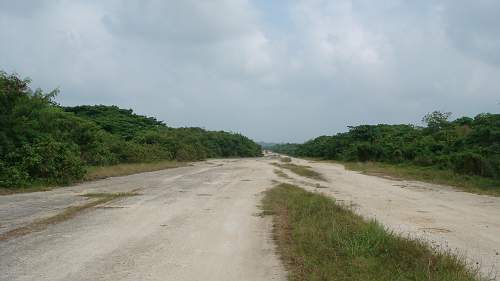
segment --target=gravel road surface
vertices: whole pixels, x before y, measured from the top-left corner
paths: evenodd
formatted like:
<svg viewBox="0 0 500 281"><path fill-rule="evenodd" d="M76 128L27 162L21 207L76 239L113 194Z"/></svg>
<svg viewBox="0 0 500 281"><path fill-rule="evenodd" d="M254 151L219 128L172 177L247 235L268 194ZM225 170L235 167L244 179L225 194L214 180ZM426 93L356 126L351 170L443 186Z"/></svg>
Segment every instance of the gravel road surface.
<svg viewBox="0 0 500 281"><path fill-rule="evenodd" d="M120 199L88 209L71 219L22 236L14 236L0 242L0 280L232 280L286 280L286 273L276 253L271 236L272 225L269 217L259 217L259 206L263 191L273 186L273 181L290 182L310 190L323 193L353 207L356 212L368 218L376 218L390 229L402 234L425 239L435 247L465 255L472 265L479 264L483 273L491 276L500 269L500 198L470 194L447 187L411 181L403 181L364 175L343 169L340 165L295 159L293 163L311 166L326 178L328 182L320 182L295 175L287 170L283 170L291 179L280 178L274 174L276 157L268 156L263 158L215 160L199 162L187 167L106 179L44 192L0 196L0 235L12 230L59 213L68 207L84 204L90 200L79 195L95 192L125 192L135 190L141 195ZM317 183L326 188L316 188Z"/></svg>
<svg viewBox="0 0 500 281"><path fill-rule="evenodd" d="M264 190L272 185L273 170L262 160L217 160L198 163L194 166L108 179L45 192L0 196L0 231L4 232L42 218L50 216L69 206L84 203L87 199L79 195L92 192L123 192L137 189L141 195L113 201L86 211L74 218L34 233L0 242L0 280L201 280L227 281L244 280L286 280L284 270L275 252L271 234L272 225L269 217L263 218L258 216L260 199Z"/></svg>

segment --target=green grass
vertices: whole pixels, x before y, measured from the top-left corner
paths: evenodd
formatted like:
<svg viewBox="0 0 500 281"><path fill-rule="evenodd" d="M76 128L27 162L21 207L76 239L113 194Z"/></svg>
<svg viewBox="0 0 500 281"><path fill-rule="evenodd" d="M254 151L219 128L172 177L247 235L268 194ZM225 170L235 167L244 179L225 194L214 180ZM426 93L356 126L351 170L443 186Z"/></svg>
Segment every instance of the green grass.
<svg viewBox="0 0 500 281"><path fill-rule="evenodd" d="M476 176L461 175L449 170L440 170L433 167L422 167L410 165L396 165L374 162L368 162L364 163L358 162L347 162L342 163L346 169L358 171L367 174L372 175L389 177L399 179L403 179L416 180L433 183L452 186L464 191L479 194L498 196L500 196L500 181L493 179Z"/></svg>
<svg viewBox="0 0 500 281"><path fill-rule="evenodd" d="M70 219L76 216L85 210L111 201L116 199L133 196L140 195L134 191L130 192L108 193L92 193L81 195L90 199L96 199L81 205L73 206L67 208L63 211L57 214L47 218L40 220L34 222L24 226L8 231L4 233L0 234L0 241L4 241L10 239L26 235L33 232L41 231L45 229L50 225L56 224Z"/></svg>
<svg viewBox="0 0 500 281"><path fill-rule="evenodd" d="M285 179L291 179L291 177L289 177L286 173L279 169L274 169L274 173L278 176Z"/></svg>
<svg viewBox="0 0 500 281"><path fill-rule="evenodd" d="M467 268L462 259L450 254L437 252L431 249L424 242L398 236L386 230L377 221L366 221L347 208L337 204L331 199L319 194L308 192L296 186L285 184L280 184L266 192L263 202L263 215L273 215L274 229L274 237L277 243L279 253L289 272L289 280L334 280L407 281L469 281L478 280L473 271Z"/></svg>
<svg viewBox="0 0 500 281"><path fill-rule="evenodd" d="M287 169L298 175L305 177L307 177L315 180L326 181L326 179L319 173L311 169L313 168L309 166L298 165L290 163L286 163L282 164L278 163L273 163L271 164L277 167Z"/></svg>

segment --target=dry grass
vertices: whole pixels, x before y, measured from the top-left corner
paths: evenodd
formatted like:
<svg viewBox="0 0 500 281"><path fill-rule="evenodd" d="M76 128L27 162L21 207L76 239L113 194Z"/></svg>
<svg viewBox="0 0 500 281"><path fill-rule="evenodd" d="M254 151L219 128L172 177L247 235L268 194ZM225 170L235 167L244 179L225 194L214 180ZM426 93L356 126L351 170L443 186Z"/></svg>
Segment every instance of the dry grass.
<svg viewBox="0 0 500 281"><path fill-rule="evenodd" d="M336 204L334 200L319 194L308 192L296 186L285 184L281 184L267 191L263 201L263 215L273 215L274 238L278 246L278 251L289 272L289 280L332 280L353 281L357 280L388 281L412 280L417 281L477 281L476 272L468 269L464 261L454 255L434 251L424 242L398 236L388 231L375 221L366 221L346 207Z"/></svg>
<svg viewBox="0 0 500 281"><path fill-rule="evenodd" d="M271 164L277 167L282 168L289 170L298 175L301 176L313 179L315 180L326 181L326 179L319 173L311 169L313 168L309 166L298 165L290 163L281 164L279 163L273 163Z"/></svg>
<svg viewBox="0 0 500 281"><path fill-rule="evenodd" d="M392 164L376 162L350 162L331 160L324 160L317 158L311 158L301 157L304 159L315 162L328 163L333 163L343 165L346 169L360 172L369 175L399 180L413 180L449 186L456 188L463 191L483 195L500 196L500 180L483 177L457 174L449 170L441 170L434 167L425 167L408 164Z"/></svg>
<svg viewBox="0 0 500 281"><path fill-rule="evenodd" d="M291 177L289 177L286 173L279 169L274 169L274 173L278 176L285 179L291 179Z"/></svg>
<svg viewBox="0 0 500 281"><path fill-rule="evenodd" d="M346 169L359 171L365 174L383 177L389 177L395 179L402 179L415 180L444 185L452 186L464 191L472 193L497 196L500 196L500 181L488 178L475 176L461 175L448 170L441 170L431 167L422 167L410 165L395 165L373 162L359 163L361 162L345 162L347 163L342 163Z"/></svg>
<svg viewBox="0 0 500 281"><path fill-rule="evenodd" d="M185 162L169 161L160 161L162 162L142 163L121 164L109 166L95 166L88 168L87 174L84 178L85 181L89 181L111 177L120 176L131 175L131 174L168 169L186 166L189 164Z"/></svg>
<svg viewBox="0 0 500 281"><path fill-rule="evenodd" d="M5 195L7 195L19 193L26 193L44 191L49 191L57 187L53 186L44 186L46 185L40 186L35 186L37 185L29 187L11 188L0 188L0 196Z"/></svg>
<svg viewBox="0 0 500 281"><path fill-rule="evenodd" d="M41 231L45 229L50 225L56 224L70 219L78 215L83 211L88 209L111 201L120 198L135 196L139 194L133 191L131 192L109 193L92 193L81 195L91 199L96 199L98 200L93 200L82 205L68 207L63 211L57 214L52 216L29 224L25 226L14 229L4 233L0 234L0 241L2 241L26 235L30 233L35 232Z"/></svg>

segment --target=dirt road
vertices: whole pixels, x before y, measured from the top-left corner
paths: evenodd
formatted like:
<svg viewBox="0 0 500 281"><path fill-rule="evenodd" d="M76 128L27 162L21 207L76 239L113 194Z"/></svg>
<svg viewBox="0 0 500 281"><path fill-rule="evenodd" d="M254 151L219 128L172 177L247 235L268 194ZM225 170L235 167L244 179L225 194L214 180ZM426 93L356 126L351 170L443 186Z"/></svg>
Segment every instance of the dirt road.
<svg viewBox="0 0 500 281"><path fill-rule="evenodd" d="M77 195L92 192L111 192L137 190L141 195L115 201L84 212L79 216L59 224L50 226L45 230L0 242L0 280L213 280L285 280L285 273L274 251L270 233L271 229L270 218L258 217L258 206L262 191L271 186L272 170L264 160L221 160L198 163L193 166L110 179L47 192L13 195L0 197L0 231L4 232L34 220L49 216L72 204L80 204L87 199Z"/></svg>
<svg viewBox="0 0 500 281"><path fill-rule="evenodd" d="M434 245L459 251L482 266L482 272L500 271L500 198L475 195L456 191L450 188L415 182L399 181L363 175L345 170L338 165L294 159L295 163L310 165L329 180L321 183L322 189L315 188L316 181L298 176L284 170L292 179L284 179L276 176L270 163L277 161L268 157L255 159L212 160L181 168L108 179L45 192L0 196L0 234L61 212L65 207L83 204L89 200L79 195L94 192L124 192L138 189L139 196L124 198L86 210L74 218L48 227L43 230L0 242L0 280L286 280L286 274L275 252L272 240L270 219L259 217L258 205L263 191L273 185L273 180L295 183L309 189L327 194L354 206L356 211L365 216L377 219L395 231L425 238Z"/></svg>

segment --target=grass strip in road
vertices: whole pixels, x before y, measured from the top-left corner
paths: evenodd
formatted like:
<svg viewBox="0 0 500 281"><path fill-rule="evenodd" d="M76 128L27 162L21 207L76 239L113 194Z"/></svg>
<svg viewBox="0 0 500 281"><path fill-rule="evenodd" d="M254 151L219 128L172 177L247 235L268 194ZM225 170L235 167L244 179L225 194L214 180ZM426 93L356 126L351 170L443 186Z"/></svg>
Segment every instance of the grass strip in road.
<svg viewBox="0 0 500 281"><path fill-rule="evenodd" d="M457 174L449 170L440 170L433 167L420 167L412 165L396 165L374 162L367 162L363 163L359 162L347 162L342 163L346 169L358 171L365 174L400 179L415 180L444 185L452 186L467 192L486 195L500 196L500 180L476 176L463 175Z"/></svg>
<svg viewBox="0 0 500 281"><path fill-rule="evenodd" d="M43 184L35 185L27 187L23 187L9 188L0 187L0 196L21 193L39 192L44 191L49 191L55 188L57 188L53 185L47 184Z"/></svg>
<svg viewBox="0 0 500 281"><path fill-rule="evenodd" d="M285 156L280 156L280 158L279 158L281 162L286 163L291 163L292 161L291 157Z"/></svg>
<svg viewBox="0 0 500 281"><path fill-rule="evenodd" d="M308 192L296 186L287 184L280 184L266 192L263 202L263 215L273 215L274 229L274 237L277 243L279 252L289 272L289 280L337 280L348 281L352 280L389 281L403 280L426 281L477 281L475 273L467 268L463 260L451 254L434 251L424 242L401 237L387 231L377 221L366 221L347 208L337 204L334 200L319 194Z"/></svg>
<svg viewBox="0 0 500 281"><path fill-rule="evenodd" d="M84 178L85 181L89 181L111 177L128 175L145 172L155 171L174 168L186 166L189 164L185 162L169 161L159 161L161 162L141 163L133 163L121 164L109 166L92 166L87 169L87 173Z"/></svg>
<svg viewBox="0 0 500 281"><path fill-rule="evenodd" d="M279 169L274 169L274 173L278 176L285 179L291 179L291 177L286 174L286 173Z"/></svg>
<svg viewBox="0 0 500 281"><path fill-rule="evenodd" d="M319 173L315 171L309 166L298 165L290 163L281 164L276 162L271 164L277 167L282 168L289 170L298 175L301 176L313 179L315 180L326 181L326 179Z"/></svg>
<svg viewBox="0 0 500 281"><path fill-rule="evenodd" d="M117 193L92 193L81 195L90 199L96 199L81 205L68 207L61 212L57 214L47 218L36 221L27 225L8 231L4 233L0 234L0 241L5 241L17 237L23 236L33 232L41 231L45 229L50 225L56 224L70 219L76 216L85 210L111 201L116 199L121 198L139 195L138 193L134 192L121 192Z"/></svg>

